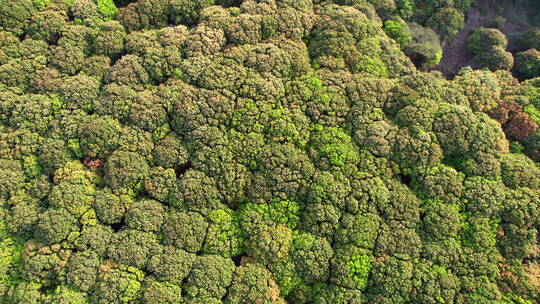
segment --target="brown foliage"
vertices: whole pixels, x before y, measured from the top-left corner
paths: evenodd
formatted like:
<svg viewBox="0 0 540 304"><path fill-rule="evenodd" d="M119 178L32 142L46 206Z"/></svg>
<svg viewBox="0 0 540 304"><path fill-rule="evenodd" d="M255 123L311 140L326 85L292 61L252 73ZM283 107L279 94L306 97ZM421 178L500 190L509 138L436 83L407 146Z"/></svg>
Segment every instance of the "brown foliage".
<svg viewBox="0 0 540 304"><path fill-rule="evenodd" d="M519 105L513 104L506 102L502 102L499 106L490 113L490 116L501 124L507 137L513 140L520 140L535 132L538 128L538 126L527 114L523 112L523 107Z"/></svg>

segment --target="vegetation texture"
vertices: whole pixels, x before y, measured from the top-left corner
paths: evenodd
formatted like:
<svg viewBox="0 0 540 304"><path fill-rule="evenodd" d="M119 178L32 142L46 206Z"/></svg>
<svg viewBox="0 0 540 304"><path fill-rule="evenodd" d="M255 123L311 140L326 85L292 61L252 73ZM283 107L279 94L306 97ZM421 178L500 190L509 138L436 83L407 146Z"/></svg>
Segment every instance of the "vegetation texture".
<svg viewBox="0 0 540 304"><path fill-rule="evenodd" d="M509 40L498 29L480 28L471 34L468 46L484 69L464 68L450 81L437 72L429 72L444 56L442 47L460 31L473 0L243 0L0 0L0 303L11 304L313 304L407 303L506 304L540 303L540 79L539 30L531 29L522 39L526 47L515 56L505 51Z"/></svg>

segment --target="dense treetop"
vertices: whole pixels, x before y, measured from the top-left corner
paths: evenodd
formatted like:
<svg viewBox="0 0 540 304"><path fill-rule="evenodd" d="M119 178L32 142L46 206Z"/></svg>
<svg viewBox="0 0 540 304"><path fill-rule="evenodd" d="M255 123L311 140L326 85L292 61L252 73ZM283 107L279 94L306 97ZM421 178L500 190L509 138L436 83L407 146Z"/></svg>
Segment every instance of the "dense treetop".
<svg viewBox="0 0 540 304"><path fill-rule="evenodd" d="M434 69L444 55L442 50L462 29L473 0L438 1L432 0L8 0L0 2L0 304L189 304L382 303L531 304L540 302L540 31L532 28L519 38L522 48L512 54L506 50L511 40L495 27L481 27L469 34L467 47L475 65L461 69L450 81Z"/></svg>

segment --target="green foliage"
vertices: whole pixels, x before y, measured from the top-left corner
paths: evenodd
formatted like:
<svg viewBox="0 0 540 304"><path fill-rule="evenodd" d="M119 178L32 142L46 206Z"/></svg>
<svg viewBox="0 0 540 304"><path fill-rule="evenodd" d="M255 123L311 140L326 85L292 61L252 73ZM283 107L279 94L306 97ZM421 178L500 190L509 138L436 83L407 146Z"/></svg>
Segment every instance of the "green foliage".
<svg viewBox="0 0 540 304"><path fill-rule="evenodd" d="M507 39L503 33L496 29L490 28L484 28L482 27L472 32L469 37L468 44L468 48L472 53L477 54L481 54L493 49L500 49L505 50L508 43Z"/></svg>
<svg viewBox="0 0 540 304"><path fill-rule="evenodd" d="M248 203L243 205L240 210L239 215L242 226L249 234L252 229L256 229L256 227L252 227L250 222L254 216L257 216L261 221L267 225L274 224L281 224L293 229L297 227L299 219L299 212L300 210L298 204L294 201L289 201L281 200L276 198L271 200L268 204L258 204Z"/></svg>
<svg viewBox="0 0 540 304"><path fill-rule="evenodd" d="M171 304L178 303L182 301L182 297L181 295L182 291L180 286L172 284L168 282L162 282L151 280L145 283L143 290L141 298L144 303L154 303L156 304L161 303Z"/></svg>
<svg viewBox="0 0 540 304"><path fill-rule="evenodd" d="M105 20L110 20L115 18L117 14L118 10L113 0L95 0L97 5L98 10L99 12Z"/></svg>
<svg viewBox="0 0 540 304"><path fill-rule="evenodd" d="M112 303L117 303L119 304L132 302L135 298L141 287L141 282L144 276L143 272L133 267L120 266L117 268L108 269L102 274L103 278L101 282L97 284L95 292L92 295L91 301L99 304Z"/></svg>
<svg viewBox="0 0 540 304"><path fill-rule="evenodd" d="M44 213L40 214L39 219L34 234L37 239L48 244L58 243L67 239L70 233L76 231L78 228L78 223L76 218L65 210L63 209L50 209Z"/></svg>
<svg viewBox="0 0 540 304"><path fill-rule="evenodd" d="M463 12L461 12L454 8L447 7L439 10L428 19L427 24L428 25L434 28L434 29L441 37L441 41L451 41L464 26L464 16Z"/></svg>
<svg viewBox="0 0 540 304"><path fill-rule="evenodd" d="M523 187L528 187L532 189L536 189L540 188L540 180L538 177L540 170L536 164L530 159L522 154L508 154L503 157L501 169L502 177L503 182L510 188Z"/></svg>
<svg viewBox="0 0 540 304"><path fill-rule="evenodd" d="M0 240L1 238L0 247L0 293L4 294L6 290L18 284L21 281L20 274L16 271L19 267L21 262L21 255L24 248L24 243L23 239L16 237L9 232L4 221L0 221Z"/></svg>
<svg viewBox="0 0 540 304"><path fill-rule="evenodd" d="M291 256L296 266L296 270L301 278L307 283L311 283L327 279L329 275L330 265L330 260L333 254L333 250L327 240L307 233L299 233L294 236L294 241L292 245L292 251Z"/></svg>
<svg viewBox="0 0 540 304"><path fill-rule="evenodd" d="M28 21L31 16L36 12L36 8L32 0L23 0L21 1L7 2L3 2L0 6L0 28L7 30L14 33L16 35L21 35L23 34Z"/></svg>
<svg viewBox="0 0 540 304"><path fill-rule="evenodd" d="M524 113L526 113L535 123L540 125L540 112L536 106L531 104L524 107Z"/></svg>
<svg viewBox="0 0 540 304"><path fill-rule="evenodd" d="M121 191L122 189L139 191L142 188L144 180L148 173L149 169L146 160L137 153L133 152L115 151L109 158L106 164L106 180L110 183L111 189Z"/></svg>
<svg viewBox="0 0 540 304"><path fill-rule="evenodd" d="M397 0L396 3L397 8L399 16L404 19L408 20L413 16L415 8L415 2L411 0Z"/></svg>
<svg viewBox="0 0 540 304"><path fill-rule="evenodd" d="M261 266L256 264L249 264L247 265L243 265L237 268L235 275L228 294L225 303L229 304L242 303L279 304L286 303L282 298L281 300L276 284L272 278L271 273Z"/></svg>
<svg viewBox="0 0 540 304"><path fill-rule="evenodd" d="M36 157L32 155L32 156L23 157L23 169L25 173L28 178L34 178L38 176L41 173L42 169L38 162L38 161Z"/></svg>
<svg viewBox="0 0 540 304"><path fill-rule="evenodd" d="M540 74L540 52L535 49L530 49L516 54L515 61L514 71L519 78L528 79L538 77Z"/></svg>
<svg viewBox="0 0 540 304"><path fill-rule="evenodd" d="M527 49L533 48L538 50L539 48L540 50L540 29L536 28L531 28L520 37L524 45Z"/></svg>
<svg viewBox="0 0 540 304"><path fill-rule="evenodd" d="M313 149L317 156L318 163L324 168L331 166L335 166L340 167L346 170L351 168L351 164L357 163L359 159L358 153L352 143L352 139L343 129L337 128L325 128L317 124L314 128L312 137L310 143L310 147Z"/></svg>
<svg viewBox="0 0 540 304"><path fill-rule="evenodd" d="M410 25L412 40L404 50L405 54L420 68L424 69L428 69L435 66L440 62L443 53L441 45L438 37L433 30L418 25L414 23Z"/></svg>
<svg viewBox="0 0 540 304"><path fill-rule="evenodd" d="M402 49L406 47L412 40L412 37L410 33L407 25L404 21L400 20L397 21L393 20L387 20L384 24L384 30L387 34L389 36L393 39L399 43Z"/></svg>
<svg viewBox="0 0 540 304"><path fill-rule="evenodd" d="M243 248L243 242L242 235L236 214L234 214L229 210L217 209L219 210L214 210L208 213L208 218L209 226L205 242L202 248L203 252L211 254L218 254L226 257L230 257L239 255Z"/></svg>
<svg viewBox="0 0 540 304"><path fill-rule="evenodd" d="M51 0L33 0L33 2L34 6L38 9L41 9L45 7L51 3Z"/></svg>
<svg viewBox="0 0 540 304"><path fill-rule="evenodd" d="M185 284L185 290L188 298L197 299L206 297L221 298L226 294L227 288L232 282L235 266L231 260L220 256L212 255L205 255L197 258L189 275Z"/></svg>
<svg viewBox="0 0 540 304"><path fill-rule="evenodd" d="M502 70L507 70L507 71L511 70L514 64L514 59L511 53L507 52L500 48L494 48L478 55L475 58L475 60L481 67L490 69L491 71Z"/></svg>
<svg viewBox="0 0 540 304"><path fill-rule="evenodd" d="M347 263L350 269L349 275L357 284L357 288L361 290L365 289L367 285L367 280L371 266L371 258L366 255L353 255Z"/></svg>
<svg viewBox="0 0 540 304"><path fill-rule="evenodd" d="M504 17L500 16L496 17L490 21L489 27L495 28L501 30L503 30L504 26L506 22L506 20Z"/></svg>
<svg viewBox="0 0 540 304"><path fill-rule="evenodd" d="M450 42L463 27L465 15L474 23L473 0L48 0L0 0L0 304L205 304L518 303L540 303L537 280L540 171L540 87L537 30L519 23L525 35L507 40L499 29L476 28L469 39L472 60ZM504 30L513 32L516 20L509 20ZM532 16L538 5L526 6ZM456 71L464 60L471 66Z"/></svg>

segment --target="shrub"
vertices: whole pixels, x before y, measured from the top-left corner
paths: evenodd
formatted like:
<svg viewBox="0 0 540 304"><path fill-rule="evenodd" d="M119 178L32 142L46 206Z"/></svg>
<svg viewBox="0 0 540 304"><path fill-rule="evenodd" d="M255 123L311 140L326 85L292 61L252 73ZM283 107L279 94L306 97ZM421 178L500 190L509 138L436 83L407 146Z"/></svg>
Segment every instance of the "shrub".
<svg viewBox="0 0 540 304"><path fill-rule="evenodd" d="M535 49L531 49L521 52L516 55L515 62L514 72L516 76L523 79L527 79L534 78L540 76L540 52Z"/></svg>
<svg viewBox="0 0 540 304"><path fill-rule="evenodd" d="M484 28L482 27L472 32L473 33L469 36L468 45L468 50L475 54L480 54L496 48L505 49L508 43L507 39L503 33L497 29L489 28Z"/></svg>
<svg viewBox="0 0 540 304"><path fill-rule="evenodd" d="M384 30L388 36L389 36L393 39L400 44L401 48L405 48L412 40L411 34L407 24L402 20L389 20L385 21L384 26Z"/></svg>
<svg viewBox="0 0 540 304"><path fill-rule="evenodd" d="M491 71L502 70L511 70L514 64L514 59L511 53L499 48L495 48L475 56L474 61L481 67L490 69Z"/></svg>

